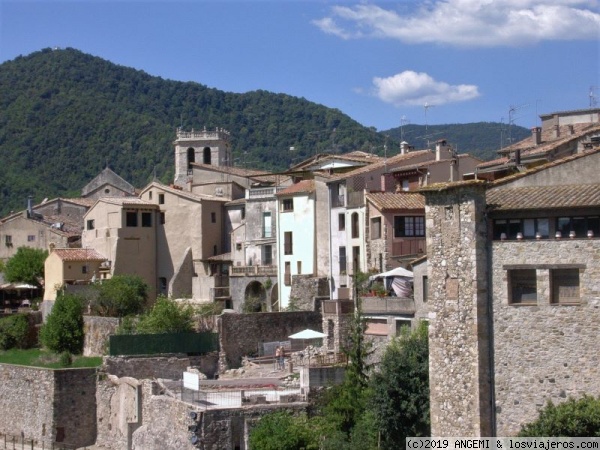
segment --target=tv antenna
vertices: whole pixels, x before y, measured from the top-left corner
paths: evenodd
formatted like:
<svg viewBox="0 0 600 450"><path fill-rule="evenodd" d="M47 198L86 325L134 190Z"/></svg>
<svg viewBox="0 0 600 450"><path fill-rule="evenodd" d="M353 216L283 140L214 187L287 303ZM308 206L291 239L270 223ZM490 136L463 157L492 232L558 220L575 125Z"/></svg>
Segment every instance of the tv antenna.
<svg viewBox="0 0 600 450"><path fill-rule="evenodd" d="M400 119L400 134L401 132L400 140L401 142L405 140L404 137L404 125L408 123L409 123L409 121L404 114Z"/></svg>
<svg viewBox="0 0 600 450"><path fill-rule="evenodd" d="M590 86L589 95L589 107L592 108L596 107L598 103L597 100L596 96L596 92L599 88L596 86Z"/></svg>
<svg viewBox="0 0 600 450"><path fill-rule="evenodd" d="M507 140L509 145L513 144L512 143L512 127L514 124L516 118L515 115L516 112L521 109L528 106L528 104L524 104L517 106L511 105L509 106L508 121L508 136Z"/></svg>
<svg viewBox="0 0 600 450"><path fill-rule="evenodd" d="M427 102L425 102L424 107L425 114L425 118L426 134L428 130L428 124L427 115L428 109L436 106L437 105L432 105Z"/></svg>

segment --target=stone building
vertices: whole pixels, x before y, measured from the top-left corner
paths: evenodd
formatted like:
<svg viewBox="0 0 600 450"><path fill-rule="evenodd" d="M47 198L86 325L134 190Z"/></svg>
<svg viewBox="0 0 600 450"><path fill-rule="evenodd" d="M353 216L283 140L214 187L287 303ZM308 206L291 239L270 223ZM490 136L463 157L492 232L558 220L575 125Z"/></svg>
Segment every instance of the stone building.
<svg viewBox="0 0 600 450"><path fill-rule="evenodd" d="M600 319L600 185L596 179L600 163L600 149L591 149L491 183L472 181L434 185L422 190L426 202L430 368L432 436L508 436L516 434L522 424L534 420L547 401L560 402L569 397L600 394L600 370L596 362L597 340L595 325Z"/></svg>

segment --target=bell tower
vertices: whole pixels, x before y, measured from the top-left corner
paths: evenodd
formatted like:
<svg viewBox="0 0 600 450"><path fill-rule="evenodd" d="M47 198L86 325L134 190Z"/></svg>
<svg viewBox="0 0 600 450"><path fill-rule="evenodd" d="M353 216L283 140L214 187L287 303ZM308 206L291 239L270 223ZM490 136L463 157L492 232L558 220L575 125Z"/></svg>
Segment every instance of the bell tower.
<svg viewBox="0 0 600 450"><path fill-rule="evenodd" d="M184 187L188 181L192 179L193 174L192 167L194 163L221 167L225 166L227 167L232 166L232 158L228 131L218 128L213 131L207 131L205 127L202 131L195 131L187 132L178 127L174 143L175 155L175 173L174 184L179 186Z"/></svg>

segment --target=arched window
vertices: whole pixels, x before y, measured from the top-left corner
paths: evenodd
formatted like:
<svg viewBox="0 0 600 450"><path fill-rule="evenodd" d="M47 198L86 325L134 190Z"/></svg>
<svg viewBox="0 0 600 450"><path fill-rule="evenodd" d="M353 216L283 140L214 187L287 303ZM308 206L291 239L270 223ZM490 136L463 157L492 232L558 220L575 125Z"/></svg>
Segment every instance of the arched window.
<svg viewBox="0 0 600 450"><path fill-rule="evenodd" d="M195 152L193 148L188 148L187 151L187 161L188 169L191 169L191 164L195 162Z"/></svg>
<svg viewBox="0 0 600 450"><path fill-rule="evenodd" d="M211 163L211 151L210 147L205 147L203 150L203 163L206 164L210 165Z"/></svg>
<svg viewBox="0 0 600 450"><path fill-rule="evenodd" d="M359 216L357 212L353 212L351 216L351 237L354 238L358 238L359 236Z"/></svg>

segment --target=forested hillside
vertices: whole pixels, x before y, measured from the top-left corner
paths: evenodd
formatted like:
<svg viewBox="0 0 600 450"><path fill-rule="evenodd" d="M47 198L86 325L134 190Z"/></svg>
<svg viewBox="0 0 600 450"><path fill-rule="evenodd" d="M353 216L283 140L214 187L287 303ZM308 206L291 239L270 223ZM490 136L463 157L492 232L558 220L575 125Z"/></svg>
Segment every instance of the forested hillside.
<svg viewBox="0 0 600 450"><path fill-rule="evenodd" d="M107 165L137 187L143 187L155 174L165 183L173 179L173 142L176 128L224 128L230 131L236 165L273 170L283 170L293 163L319 152L375 151L381 155L386 138L390 153L397 153L400 134L399 129L379 133L360 124L341 112L297 97L260 91L241 94L228 93L196 83L165 80L131 68L124 67L73 49L55 50L47 49L0 64L0 153L2 157L0 168L0 215L25 207L27 195L33 195L36 203L47 197L78 195L82 187ZM500 144L499 124L487 124L498 129L489 132L490 146L486 147L474 136L479 124L469 125L468 138L449 132L466 126L450 125L444 136L462 152L496 151ZM404 138L417 148L424 148L428 143L416 139L422 132L414 125L415 140L408 135ZM436 126L428 126L428 134L436 133Z"/></svg>

